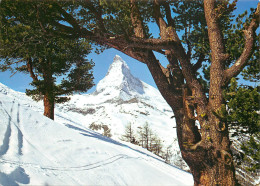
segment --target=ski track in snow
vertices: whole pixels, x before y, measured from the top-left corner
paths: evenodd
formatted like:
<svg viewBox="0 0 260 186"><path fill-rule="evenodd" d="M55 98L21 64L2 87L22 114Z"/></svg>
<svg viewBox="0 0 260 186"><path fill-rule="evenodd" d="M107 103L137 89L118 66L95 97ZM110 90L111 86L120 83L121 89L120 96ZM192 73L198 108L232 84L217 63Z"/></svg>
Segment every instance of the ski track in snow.
<svg viewBox="0 0 260 186"><path fill-rule="evenodd" d="M18 102L17 107L17 112L14 111L15 103L15 98L12 102L11 108L10 111L10 115L8 112L5 107L4 112L5 110L5 113L8 117L8 125L5 134L3 142L3 144L0 148L0 163L12 165L17 168L11 172L10 175L5 174L0 171L0 186L1 184L5 185L6 183L7 182L1 183L1 180L7 180L8 185L13 185L18 186L17 182L25 184L28 184L30 181L23 181L28 179L30 180L30 177L24 172L24 168L27 167L33 168L39 171L50 170L60 170L54 168L54 169L46 167L42 167L36 164L23 162L20 159L21 156L17 156L19 161L9 160L8 160L2 157L7 154L8 150L11 148L10 143L11 140L15 142L16 140L18 143L18 155L23 155L22 152L23 144L24 140L34 149L42 155L46 160L50 162L50 164L57 163L53 161L47 156L46 156L44 152L40 150L34 145L28 139L24 138L23 134L20 128L20 106L21 106ZM17 140L12 138L13 133L12 128L16 128L17 130ZM17 175L12 178L13 177L11 176L16 174L21 174L20 181L19 182L19 177L18 175L18 180L16 180ZM67 176L69 177L77 183L76 179L72 176L66 173ZM4 106L2 102L0 100L0 104ZM23 173L25 174L23 176L22 173ZM29 118L31 115L30 113Z"/></svg>
<svg viewBox="0 0 260 186"><path fill-rule="evenodd" d="M11 124L9 123L6 130L4 137L3 143L1 147L0 148L0 157L6 154L9 148L10 139L11 133Z"/></svg>
<svg viewBox="0 0 260 186"><path fill-rule="evenodd" d="M54 171L68 172L75 171L83 171L90 170L108 165L120 160L121 159L127 159L134 158L123 154L119 154L100 161L93 163L81 166L72 167L52 166L41 166L37 164L25 162L21 161L19 155L19 161L9 160L1 157L6 154L8 151L10 146L10 142L11 140L16 141L16 139L11 139L12 134L13 136L12 129L11 131L12 126L17 129L18 133L17 139L18 143L18 154L22 156L22 150L24 138L23 134L20 128L20 104L18 103L16 109L17 107L17 112L14 111L15 103L15 101L12 101L12 105L10 111L10 116L8 112L9 111L4 110L6 114L8 117L8 124L3 142L3 144L0 148L0 162L3 164L7 164L12 165L18 168L22 168L29 167L39 171L45 171L43 170ZM45 155L45 153L40 150L35 146L28 140L25 139L28 144L32 147L47 159L51 164L56 163L52 161L51 162L50 158ZM72 125L70 125L66 127L68 127L81 132L85 132L85 133L81 135L86 135L87 130L81 129ZM9 177L11 175L2 174L4 173L0 172L0 176L5 177ZM73 176L66 174L70 177L77 183L76 179L72 177ZM92 132L94 133L91 135L101 135L98 133ZM9 181L9 183L13 183L11 182ZM3 104L2 101L1 104ZM14 181L13 184L15 183Z"/></svg>
<svg viewBox="0 0 260 186"><path fill-rule="evenodd" d="M11 133L12 132L11 129L11 119L10 115L5 111L7 110L4 110L6 113L8 117L8 123L4 136L3 142L1 147L0 148L0 157L1 157L6 154L9 148ZM11 111L12 113L13 108L13 104L12 103ZM3 104L1 101L1 105Z"/></svg>
<svg viewBox="0 0 260 186"><path fill-rule="evenodd" d="M15 102L13 99L11 108L10 110L10 114L11 114L10 116L6 110L3 110L7 113L6 114L8 117L8 124L4 137L3 144L0 148L0 157L1 157L7 153L10 147L10 141L16 141L15 139L11 139L13 138L12 135L14 135L14 130L13 132L12 128L16 128L17 132L18 151L18 155L22 155L23 139L23 135L21 131L19 126L20 124L20 111L19 113L20 108L20 104L18 102L17 107L17 112L14 112ZM14 122L12 118L16 118L16 122ZM1 105L3 104L1 101ZM18 124L15 124L16 123Z"/></svg>
<svg viewBox="0 0 260 186"><path fill-rule="evenodd" d="M15 161L2 158L0 158L0 162L2 163L20 166L27 167L32 167L36 169L48 170L67 171L82 171L94 169L96 168L105 166L113 163L121 159L143 159L140 157L131 157L125 154L119 154L114 156L113 156L103 160L93 163L80 166L65 167L59 166L61 167L55 166L39 166L38 164L25 162Z"/></svg>
<svg viewBox="0 0 260 186"><path fill-rule="evenodd" d="M18 137L17 135L18 141L18 154L21 155L22 155L23 141L23 135L20 128L20 104L18 103L17 118L17 122L18 128L17 126L18 133Z"/></svg>

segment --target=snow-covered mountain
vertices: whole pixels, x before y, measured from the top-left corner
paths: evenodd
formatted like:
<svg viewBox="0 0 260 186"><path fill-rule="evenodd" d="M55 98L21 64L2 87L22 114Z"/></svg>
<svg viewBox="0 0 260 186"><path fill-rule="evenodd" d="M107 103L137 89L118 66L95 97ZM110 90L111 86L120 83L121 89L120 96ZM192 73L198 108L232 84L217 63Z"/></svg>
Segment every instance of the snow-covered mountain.
<svg viewBox="0 0 260 186"><path fill-rule="evenodd" d="M22 93L16 92L12 90L0 83L0 185L6 186L27 185L193 185L193 180L191 174L167 164L160 158L140 147L132 144L116 141L110 138L105 137L98 133L86 128L84 123L77 122L79 118L74 117L68 113L63 113L58 110L56 112L56 117L59 122L55 122L47 118L42 115L43 108L41 103L36 103Z"/></svg>
<svg viewBox="0 0 260 186"><path fill-rule="evenodd" d="M105 98L106 99L116 99L114 98L120 99L125 101L133 98L134 97L139 97L144 94L147 93L148 89L145 93L145 88L149 88L143 84L140 80L136 78L131 74L130 70L125 61L123 61L121 57L117 55L114 58L113 62L110 66L106 76L98 83L95 94Z"/></svg>
<svg viewBox="0 0 260 186"><path fill-rule="evenodd" d="M58 112L66 113L78 119L84 126L88 127L91 125L106 125L111 131L112 139L118 139L123 134L125 126L131 122L135 129L143 125L147 122L156 133L165 141L166 145L170 145L176 140L176 129L172 128L175 126L175 120L170 118L173 114L170 107L165 101L157 89L145 83L132 75L130 70L125 61L123 61L121 57L116 55L105 77L97 85L96 91L94 93L85 95L77 95L71 96L71 100L64 104L56 106ZM58 121L60 119L56 117Z"/></svg>

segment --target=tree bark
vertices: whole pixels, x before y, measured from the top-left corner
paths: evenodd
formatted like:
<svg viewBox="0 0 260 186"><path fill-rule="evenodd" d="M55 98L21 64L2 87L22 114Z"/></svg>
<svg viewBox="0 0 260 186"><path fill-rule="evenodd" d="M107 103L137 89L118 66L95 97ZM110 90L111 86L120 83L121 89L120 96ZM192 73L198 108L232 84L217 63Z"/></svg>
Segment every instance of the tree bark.
<svg viewBox="0 0 260 186"><path fill-rule="evenodd" d="M186 119L187 115L183 115L180 111L176 111L175 115L177 127L177 133L178 141L181 151L182 156L185 161L188 165L190 169L194 179L194 185L229 185L236 185L235 172L233 164L232 157L229 151L224 150L220 145L215 145L210 137L208 137L207 141L200 139L200 135L198 131L194 125L192 125L190 120ZM211 121L207 124L214 125L213 121Z"/></svg>
<svg viewBox="0 0 260 186"><path fill-rule="evenodd" d="M214 166L206 168L207 169L201 170L200 170L198 175L198 170L196 170L195 176L193 173L194 179L194 185L221 185L226 186L235 185L234 174L233 172L226 168L226 165L222 163L218 163L214 165Z"/></svg>
<svg viewBox="0 0 260 186"><path fill-rule="evenodd" d="M46 94L44 96L44 116L45 116L53 120L54 120L54 100L51 98L50 97L48 93L46 91Z"/></svg>
<svg viewBox="0 0 260 186"><path fill-rule="evenodd" d="M53 120L54 120L54 115L55 97L53 88L54 84L53 79L51 71L51 61L49 61L47 60L44 64L43 73L44 85L45 83L44 87L46 87L44 91L43 90L44 100L44 116L45 116Z"/></svg>

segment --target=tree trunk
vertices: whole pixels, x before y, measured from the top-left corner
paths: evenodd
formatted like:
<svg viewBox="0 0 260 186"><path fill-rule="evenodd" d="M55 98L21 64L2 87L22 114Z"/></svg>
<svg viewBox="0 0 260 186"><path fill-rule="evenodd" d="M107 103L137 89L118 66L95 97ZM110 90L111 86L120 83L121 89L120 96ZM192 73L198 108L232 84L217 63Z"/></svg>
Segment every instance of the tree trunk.
<svg viewBox="0 0 260 186"><path fill-rule="evenodd" d="M229 143L229 139L226 137L227 131L226 133L222 131L221 134L223 141L222 143L215 143L220 140L214 139L215 125L213 119L208 123L214 131L208 133L207 142L200 138L201 133L195 132L197 127L188 127L192 126L190 121L184 118L188 116L186 116L181 113L175 112L177 127L177 135L179 144L183 158L190 168L192 174L194 179L194 185L203 185L207 186L214 185L222 185L229 186L236 185L235 172L231 153L229 145L225 143L226 139Z"/></svg>
<svg viewBox="0 0 260 186"><path fill-rule="evenodd" d="M44 65L43 72L44 86L45 88L43 93L44 97L44 116L45 116L53 120L54 120L54 113L55 97L53 87L54 87L54 83L52 75L52 64L50 60L46 60Z"/></svg>
<svg viewBox="0 0 260 186"><path fill-rule="evenodd" d="M216 163L212 166L206 167L202 170L199 171L201 172L195 171L191 171L196 173L194 175L193 173L194 180L194 184L195 186L198 185L219 185L228 186L235 185L235 181L234 176L235 178L234 171L228 167L223 163L219 162L220 163Z"/></svg>
<svg viewBox="0 0 260 186"><path fill-rule="evenodd" d="M201 157L197 157L193 155L189 157L186 157L187 152L182 152L184 158L189 165L191 172L193 175L194 181L194 185L216 185L231 186L236 185L235 172L234 166L230 154L223 150L217 150L215 151L213 147L212 150L206 151L208 152L203 152L199 150L195 153L201 153Z"/></svg>
<svg viewBox="0 0 260 186"><path fill-rule="evenodd" d="M47 93L45 96L44 94L44 116L45 116L53 120L54 120L54 99L50 98L50 95L49 97Z"/></svg>

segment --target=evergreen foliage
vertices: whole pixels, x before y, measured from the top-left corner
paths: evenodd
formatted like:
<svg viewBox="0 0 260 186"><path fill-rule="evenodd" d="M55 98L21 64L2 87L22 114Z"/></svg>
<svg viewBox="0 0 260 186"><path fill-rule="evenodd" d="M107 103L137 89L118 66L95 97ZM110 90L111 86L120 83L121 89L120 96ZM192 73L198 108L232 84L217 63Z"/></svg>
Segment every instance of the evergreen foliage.
<svg viewBox="0 0 260 186"><path fill-rule="evenodd" d="M260 133L259 131L254 135L250 136L250 138L248 142L242 144L241 148L244 152L243 160L247 162L247 165L246 170L256 172L260 170L260 163L259 165L260 159L260 150L259 152L260 146Z"/></svg>
<svg viewBox="0 0 260 186"><path fill-rule="evenodd" d="M237 135L242 133L246 133L251 135L260 130L260 124L259 105L260 95L257 89L250 86L239 87L235 78L232 78L230 86L225 97L227 101L228 110L228 114L227 119L230 124L230 127L236 129L233 135Z"/></svg>
<svg viewBox="0 0 260 186"><path fill-rule="evenodd" d="M66 96L76 92L85 92L93 86L93 75L91 71L94 65L93 61L88 61L86 58L91 50L91 45L85 39L81 39L50 33L48 29L53 29L52 25L44 23L46 19L54 18L58 16L57 12L53 11L53 4L49 2L40 2L6 1L1 2L0 11L1 12L0 23L1 30L0 35L0 56L1 60L0 69L4 71L8 70L29 73L33 80L31 84L35 89L30 90L26 90L26 94L33 97L36 101L43 99L44 97L50 102L49 106L55 103L62 103L69 100ZM58 78L63 78L60 82Z"/></svg>
<svg viewBox="0 0 260 186"><path fill-rule="evenodd" d="M247 170L255 172L259 170L259 166L260 156L259 152L260 144L260 116L259 112L260 104L259 106L260 95L258 91L259 87L254 88L250 86L238 86L235 78L233 78L230 85L229 89L225 93L225 98L227 102L228 110L227 120L229 124L229 126L232 130L232 136L243 140L241 148L243 151L239 157L234 158L240 166L241 163L245 164ZM243 139L248 139L248 141L244 141Z"/></svg>

